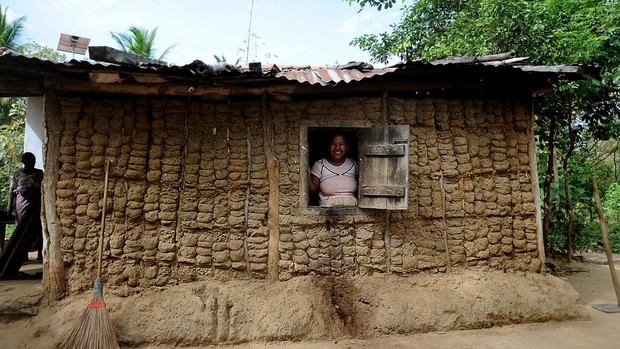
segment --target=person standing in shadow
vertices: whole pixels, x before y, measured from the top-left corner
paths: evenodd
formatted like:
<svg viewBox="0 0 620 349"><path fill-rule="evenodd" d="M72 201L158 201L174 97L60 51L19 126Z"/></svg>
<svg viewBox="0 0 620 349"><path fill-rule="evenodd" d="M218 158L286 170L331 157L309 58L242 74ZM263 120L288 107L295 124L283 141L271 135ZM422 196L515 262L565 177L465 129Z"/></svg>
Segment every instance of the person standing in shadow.
<svg viewBox="0 0 620 349"><path fill-rule="evenodd" d="M13 276L17 274L23 262L28 260L28 251L35 250L38 252L37 259L42 260L42 226L40 217L41 205L41 187L44 174L42 170L35 168L36 160L35 155L29 152L25 152L20 159L23 164L23 168L14 172L12 178L10 193L8 212L10 215L15 209L16 226L13 234L6 249L0 258L0 276Z"/></svg>

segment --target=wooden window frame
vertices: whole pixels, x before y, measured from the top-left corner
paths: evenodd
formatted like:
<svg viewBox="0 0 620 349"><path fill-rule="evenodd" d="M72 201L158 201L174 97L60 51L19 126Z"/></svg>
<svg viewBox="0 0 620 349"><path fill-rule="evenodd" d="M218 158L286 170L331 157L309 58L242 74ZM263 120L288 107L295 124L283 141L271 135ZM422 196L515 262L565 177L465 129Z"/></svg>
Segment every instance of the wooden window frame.
<svg viewBox="0 0 620 349"><path fill-rule="evenodd" d="M331 130L342 128L347 131L355 130L358 136L377 126L367 122L345 121L332 121L319 123L303 122L300 126L300 142L299 146L300 150L300 167L302 171L300 174L300 181L299 204L301 214L310 215L325 215L360 214L362 210L369 209L356 206L331 207L309 206L309 188L308 183L309 179L308 170L312 164L310 164L309 133L310 129L317 129L323 128ZM400 210L406 209L408 197L408 189L406 186L404 196L405 204L405 208L396 208ZM359 164L358 179L360 179L361 169L362 164L359 163L361 159L361 152L356 160ZM405 161L408 161L408 141L404 146L406 148L407 154ZM358 190L362 190L362 182L358 180ZM408 163L406 168L408 179ZM391 209L389 207L377 209ZM358 200L361 194L358 192ZM357 140L361 143L361 140Z"/></svg>

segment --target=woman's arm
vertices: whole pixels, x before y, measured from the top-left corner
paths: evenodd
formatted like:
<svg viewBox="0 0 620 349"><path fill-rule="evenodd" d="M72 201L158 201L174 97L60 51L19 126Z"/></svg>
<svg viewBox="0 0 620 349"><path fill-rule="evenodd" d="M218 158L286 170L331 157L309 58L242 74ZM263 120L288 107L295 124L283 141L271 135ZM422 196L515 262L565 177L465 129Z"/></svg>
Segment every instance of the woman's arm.
<svg viewBox="0 0 620 349"><path fill-rule="evenodd" d="M308 182L309 184L309 188L311 192L315 192L319 190L319 188L320 178L313 174L309 171L309 178Z"/></svg>

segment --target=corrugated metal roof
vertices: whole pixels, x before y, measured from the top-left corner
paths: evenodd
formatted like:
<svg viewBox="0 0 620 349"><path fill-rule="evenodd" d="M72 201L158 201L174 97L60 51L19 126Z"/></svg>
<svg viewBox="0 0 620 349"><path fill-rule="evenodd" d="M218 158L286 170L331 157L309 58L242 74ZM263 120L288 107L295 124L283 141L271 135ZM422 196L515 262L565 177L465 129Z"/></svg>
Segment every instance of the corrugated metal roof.
<svg viewBox="0 0 620 349"><path fill-rule="evenodd" d="M27 70L22 73L35 75L44 73L44 66L64 72L75 72L90 71L94 68L105 70L118 70L128 72L139 72L147 74L155 74L181 80L207 81L233 78L237 81L263 79L279 79L323 86L333 86L343 83L348 83L400 71L422 71L430 68L434 70L459 66L477 66L483 69L506 69L529 73L566 74L577 76L581 76L583 72L574 66L526 66L522 64L528 57L517 57L512 53L478 57L459 57L430 62L422 61L413 61L403 62L390 67L380 68L374 68L370 64L362 62L351 62L345 65L333 68L325 67L295 66L273 66L263 68L257 72L243 67L235 67L228 64L206 64L198 60L186 65L138 64L122 64L83 60L73 60L66 62L56 62L25 56L6 48L0 48L0 61L27 67L37 67L31 71Z"/></svg>
<svg viewBox="0 0 620 349"><path fill-rule="evenodd" d="M364 66L366 70L358 70L354 68L341 69L337 67L335 68L303 66L271 66L263 69L263 76L281 78L302 83L317 84L322 86L335 85L342 82L347 83L360 80L378 75L382 75L396 70L396 68L374 68L366 63L359 62L358 66ZM49 64L54 66L70 68L111 68L115 67L164 74L192 75L199 77L218 75L219 71L215 69L209 69L219 67L222 65L211 65L196 61L186 65L156 65L152 64L136 65L130 65L100 62L89 60L73 60L66 62L58 62L43 60L22 55L14 51L4 48L0 48L0 57L9 56L13 59L25 62ZM227 75L251 75L256 78L256 73L251 71L247 68L242 67L235 71L226 71Z"/></svg>
<svg viewBox="0 0 620 349"><path fill-rule="evenodd" d="M354 81L359 81L363 79L385 74L397 70L394 68L385 68L381 69L373 69L369 71L361 71L353 69L325 69L303 70L292 70L280 72L275 75L278 78L283 78L301 83L320 84L321 86L334 85L342 82L347 83Z"/></svg>

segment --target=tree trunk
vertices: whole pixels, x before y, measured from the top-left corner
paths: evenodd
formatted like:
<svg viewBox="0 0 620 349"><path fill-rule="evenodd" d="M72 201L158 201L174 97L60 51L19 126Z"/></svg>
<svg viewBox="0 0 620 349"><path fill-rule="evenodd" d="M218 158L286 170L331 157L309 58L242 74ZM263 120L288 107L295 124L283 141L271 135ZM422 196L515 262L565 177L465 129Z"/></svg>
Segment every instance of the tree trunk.
<svg viewBox="0 0 620 349"><path fill-rule="evenodd" d="M548 139L548 156L546 174L544 184L544 206L543 229L543 239L545 251L548 252L548 240L550 225L550 196L551 182L553 178L554 168L554 147L556 128L556 124L555 115L551 115Z"/></svg>
<svg viewBox="0 0 620 349"><path fill-rule="evenodd" d="M571 156L575 146L575 138L573 133L572 124L572 108L573 107L569 106L568 119L568 130L570 143L569 148L564 159L563 165L564 175L564 182L566 201L566 206L569 216L569 221L567 229L567 263L571 264L572 260L572 236L574 217L574 212L570 196L569 183L568 162Z"/></svg>
<svg viewBox="0 0 620 349"><path fill-rule="evenodd" d="M559 155L554 152L553 161L553 177L552 182L555 183L557 188L560 188L559 181L558 160L558 156ZM561 199L560 195L556 195L555 199L554 208L555 213L556 213L560 212L561 208Z"/></svg>
<svg viewBox="0 0 620 349"><path fill-rule="evenodd" d="M615 148L613 154L614 173L614 178L617 182L619 180L618 169L618 167L616 157L617 150Z"/></svg>

